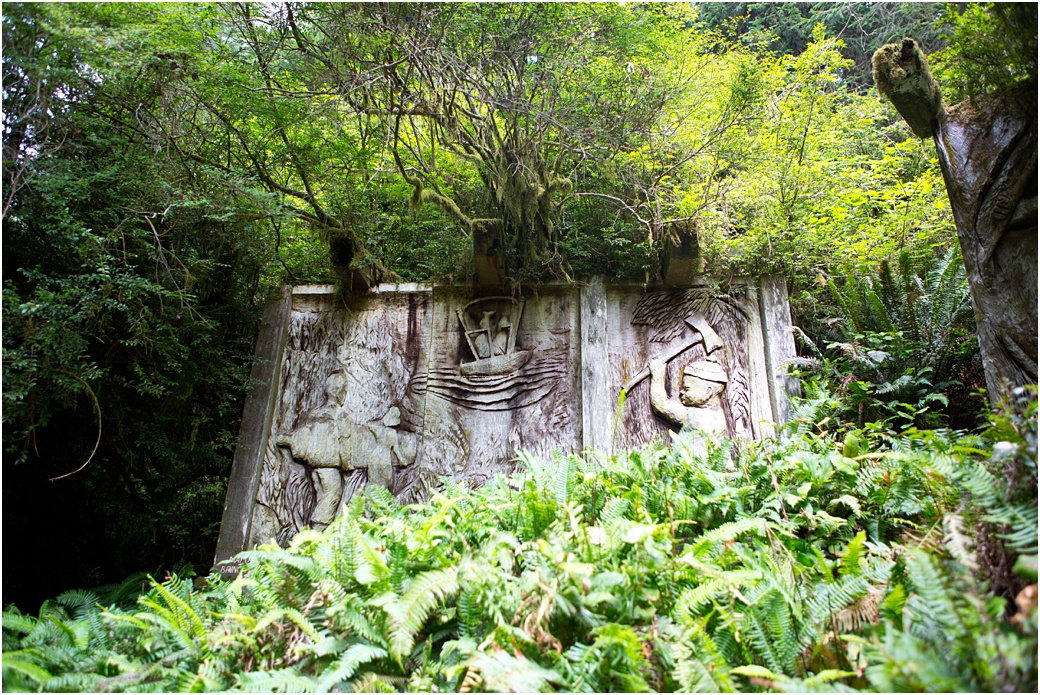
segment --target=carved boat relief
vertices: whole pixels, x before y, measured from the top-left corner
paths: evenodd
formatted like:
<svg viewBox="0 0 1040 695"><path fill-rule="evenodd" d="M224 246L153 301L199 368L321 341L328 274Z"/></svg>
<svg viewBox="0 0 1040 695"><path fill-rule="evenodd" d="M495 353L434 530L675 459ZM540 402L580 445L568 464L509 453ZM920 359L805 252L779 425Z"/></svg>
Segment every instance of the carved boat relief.
<svg viewBox="0 0 1040 695"><path fill-rule="evenodd" d="M548 453L555 449L568 451L580 449L580 421L573 405L580 396L576 380L579 345L572 340L577 325L577 312L566 288L556 288L531 297L487 297L474 300L447 292L435 300L431 353L428 373L415 381L412 388L426 397L426 413L420 473L426 488L442 477L469 481L473 486L485 483L496 472L509 472L518 449Z"/></svg>

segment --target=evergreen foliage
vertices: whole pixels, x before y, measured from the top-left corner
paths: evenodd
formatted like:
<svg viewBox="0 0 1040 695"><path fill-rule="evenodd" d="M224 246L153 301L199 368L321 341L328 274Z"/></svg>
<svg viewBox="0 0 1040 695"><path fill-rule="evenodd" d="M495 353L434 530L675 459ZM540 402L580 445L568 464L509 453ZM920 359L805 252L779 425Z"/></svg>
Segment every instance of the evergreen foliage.
<svg viewBox="0 0 1040 695"><path fill-rule="evenodd" d="M449 481L427 503L402 507L378 492L357 497L326 531L302 530L285 550L272 544L242 554L243 570L236 580L170 578L152 582L134 604L118 604L86 592L69 592L44 605L37 617L9 609L3 614L4 690L333 692L337 691L666 691L1031 690L1037 679L1036 606L1023 605L1011 621L1009 606L974 575L976 538L962 515L999 521L1008 549L1017 554L1036 553L1035 418L1012 414L1020 429L1019 444L1000 444L947 431L821 434L796 426L785 438L749 444L732 461L723 446L698 456L690 432L675 436L672 443L610 457L593 452L544 460L525 457L517 471L476 491ZM1015 494L989 468L1004 459L1013 445L1028 477Z"/></svg>
<svg viewBox="0 0 1040 695"><path fill-rule="evenodd" d="M904 251L895 264L883 260L873 273L829 280L826 285L838 315L820 331L827 342L826 355L809 345L817 357L799 360L808 378L806 388L819 396L825 391L838 397L837 419L860 426L886 422L900 427L951 424L960 428L977 426L983 377L976 339L974 316L959 247L952 247L942 257L917 260Z"/></svg>

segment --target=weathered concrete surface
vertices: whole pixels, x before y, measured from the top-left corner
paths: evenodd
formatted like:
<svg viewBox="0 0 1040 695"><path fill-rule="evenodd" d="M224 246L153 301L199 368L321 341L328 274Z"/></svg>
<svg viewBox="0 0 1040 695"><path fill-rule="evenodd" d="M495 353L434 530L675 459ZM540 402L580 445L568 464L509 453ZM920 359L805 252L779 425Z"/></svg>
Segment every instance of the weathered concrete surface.
<svg viewBox="0 0 1040 695"><path fill-rule="evenodd" d="M1037 95L1035 89L1013 95L983 98L975 104L966 101L950 109L940 122L936 140L940 163L954 215L974 306L990 401L995 403L1014 386L1037 382L1037 230Z"/></svg>
<svg viewBox="0 0 1040 695"><path fill-rule="evenodd" d="M706 286L651 292L640 286L607 286L598 278L582 286L546 285L510 296L485 296L466 288L419 285L381 285L347 302L336 286L300 286L271 305L259 345L257 381L274 387L254 390L247 405L217 560L271 539L285 545L302 527L324 528L366 484L387 487L402 504L426 499L443 477L481 486L496 472L511 472L520 449L539 457L588 449L611 450L641 446L683 425L737 438L754 438L771 431L775 417L770 394L775 362L787 353L783 285L769 285L760 303L755 285L741 281L719 296ZM668 407L652 406L649 364L657 365L656 394ZM698 399L695 392L706 384L716 393L709 399ZM627 393L623 409L618 410L622 388ZM767 360L767 345L777 357Z"/></svg>
<svg viewBox="0 0 1040 695"><path fill-rule="evenodd" d="M581 336L582 422L582 439L584 447L612 453L612 414L609 405L616 402L618 393L611 393L607 372L603 367L608 361L607 311L606 292L603 279L597 277L589 280L581 289L581 311L580 328Z"/></svg>
<svg viewBox="0 0 1040 695"><path fill-rule="evenodd" d="M251 371L251 385L244 407L242 422L230 477L215 559L218 566L245 548L250 537L250 523L261 474L274 407L279 391L279 377L291 308L292 290L284 286L266 306L255 349L256 358ZM235 569L229 568L229 574L234 573Z"/></svg>
<svg viewBox="0 0 1040 695"><path fill-rule="evenodd" d="M788 365L796 356L796 347L791 327L792 323L786 282L782 277L762 278L760 283L759 304L765 342L765 357L768 370L771 377L769 381L769 393L772 409L773 421L781 424L792 420L792 411L791 398L800 395L800 385L798 379L788 374Z"/></svg>
<svg viewBox="0 0 1040 695"><path fill-rule="evenodd" d="M760 390L767 406L763 409L753 404L752 375L764 373L765 366L760 341L757 354L747 343L753 329L760 331L757 303L748 297L748 287L741 283L725 295L717 296L706 287L644 292L640 287L612 286L606 289L606 309L607 361L595 368L607 374L611 399L601 404L610 419L615 449L620 450L641 447L654 439L666 436L670 424L654 413L651 400L650 360L658 359L665 363L666 394L677 398L685 368L697 363L713 360L722 366L729 379L720 401L729 436L749 439L757 436L757 418L770 417L767 386L763 380ZM615 423L615 412L622 389L626 392L625 408Z"/></svg>

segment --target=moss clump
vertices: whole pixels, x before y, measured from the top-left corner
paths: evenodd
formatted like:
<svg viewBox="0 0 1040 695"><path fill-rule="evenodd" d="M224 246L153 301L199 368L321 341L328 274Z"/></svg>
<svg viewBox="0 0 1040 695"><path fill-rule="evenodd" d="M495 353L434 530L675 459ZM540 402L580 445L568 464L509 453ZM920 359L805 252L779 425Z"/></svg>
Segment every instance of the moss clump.
<svg viewBox="0 0 1040 695"><path fill-rule="evenodd" d="M911 38L904 38L901 43L886 44L875 52L872 59L874 79L880 93L889 99L917 136L923 138L934 135L936 122L944 110L939 85L932 75L926 59L918 44Z"/></svg>

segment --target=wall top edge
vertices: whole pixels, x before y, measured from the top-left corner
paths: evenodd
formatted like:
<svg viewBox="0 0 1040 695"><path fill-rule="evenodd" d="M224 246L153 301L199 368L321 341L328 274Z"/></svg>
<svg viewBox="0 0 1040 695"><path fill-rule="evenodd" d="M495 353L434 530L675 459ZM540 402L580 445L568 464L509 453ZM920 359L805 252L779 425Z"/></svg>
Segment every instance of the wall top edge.
<svg viewBox="0 0 1040 695"><path fill-rule="evenodd" d="M424 283L411 282L407 283L384 283L368 290L367 295L431 292L435 288L435 283ZM291 287L292 296L336 295L341 288L334 284L310 284ZM649 291L661 290L666 288L644 283L606 280L605 284L609 287L640 288ZM570 286L578 288L588 283L561 280L538 283L544 287L557 287ZM731 280L732 284L742 285L751 284L764 278L739 277ZM462 290L470 286L461 284L457 285L443 284L436 287L443 288L457 287ZM706 286L706 283L693 283L690 287Z"/></svg>
<svg viewBox="0 0 1040 695"><path fill-rule="evenodd" d="M301 285L292 287L292 295L299 295L328 294L333 294L338 290L338 286L330 284L326 285L314 284L316 285Z"/></svg>
<svg viewBox="0 0 1040 695"><path fill-rule="evenodd" d="M403 293L426 292L432 291L434 286L428 283L385 283L372 288L364 294L369 295ZM332 284L316 284L312 285L301 285L292 287L292 294L296 296L319 295L333 295L339 292L339 286Z"/></svg>

